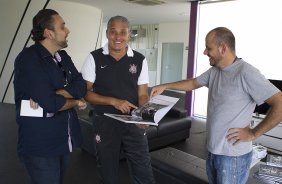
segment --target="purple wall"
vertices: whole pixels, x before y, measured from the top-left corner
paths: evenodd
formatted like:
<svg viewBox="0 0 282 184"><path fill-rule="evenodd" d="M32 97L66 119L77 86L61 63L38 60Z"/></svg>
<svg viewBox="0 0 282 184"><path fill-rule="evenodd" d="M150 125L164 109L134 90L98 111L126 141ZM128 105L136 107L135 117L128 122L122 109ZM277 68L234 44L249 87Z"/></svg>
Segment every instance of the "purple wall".
<svg viewBox="0 0 282 184"><path fill-rule="evenodd" d="M194 77L195 67L195 49L196 37L197 27L198 5L198 1L194 1L192 2L191 3L190 24L189 34L188 55L187 75L187 79L192 78ZM193 92L191 91L186 93L185 103L185 107L187 111L189 116L191 116L193 111Z"/></svg>

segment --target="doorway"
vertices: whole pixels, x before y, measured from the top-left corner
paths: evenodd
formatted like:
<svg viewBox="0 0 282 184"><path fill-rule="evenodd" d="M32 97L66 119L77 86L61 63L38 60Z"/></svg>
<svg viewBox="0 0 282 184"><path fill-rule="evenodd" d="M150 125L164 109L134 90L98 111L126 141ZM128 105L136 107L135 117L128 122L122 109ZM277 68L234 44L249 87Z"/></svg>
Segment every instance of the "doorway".
<svg viewBox="0 0 282 184"><path fill-rule="evenodd" d="M183 56L184 44L185 43L162 43L162 54L161 79L161 83L165 83L177 81L182 79Z"/></svg>

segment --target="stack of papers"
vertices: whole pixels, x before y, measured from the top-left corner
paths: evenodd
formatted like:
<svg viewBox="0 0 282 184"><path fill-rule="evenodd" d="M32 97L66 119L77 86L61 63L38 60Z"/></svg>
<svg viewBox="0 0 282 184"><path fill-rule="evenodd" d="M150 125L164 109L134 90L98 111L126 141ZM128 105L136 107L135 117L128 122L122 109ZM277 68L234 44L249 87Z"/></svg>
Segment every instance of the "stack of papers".
<svg viewBox="0 0 282 184"><path fill-rule="evenodd" d="M259 169L253 176L261 182L267 184L282 184L282 156L269 154L267 156L267 160L266 164L260 164Z"/></svg>

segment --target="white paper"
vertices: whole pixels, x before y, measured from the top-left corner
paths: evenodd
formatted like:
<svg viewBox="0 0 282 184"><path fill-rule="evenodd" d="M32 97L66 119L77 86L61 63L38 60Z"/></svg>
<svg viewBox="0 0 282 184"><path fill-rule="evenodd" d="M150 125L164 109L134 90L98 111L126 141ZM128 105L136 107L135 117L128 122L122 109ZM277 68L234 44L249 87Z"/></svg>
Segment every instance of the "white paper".
<svg viewBox="0 0 282 184"><path fill-rule="evenodd" d="M21 104L20 116L38 117L43 117L43 110L39 105L38 108L36 109L31 108L30 104L30 100L23 100L22 99Z"/></svg>
<svg viewBox="0 0 282 184"><path fill-rule="evenodd" d="M253 153L252 157L251 168L259 162L260 162L260 160L264 158L264 156L265 158L267 154L267 150L266 147L265 147L261 145L253 145Z"/></svg>

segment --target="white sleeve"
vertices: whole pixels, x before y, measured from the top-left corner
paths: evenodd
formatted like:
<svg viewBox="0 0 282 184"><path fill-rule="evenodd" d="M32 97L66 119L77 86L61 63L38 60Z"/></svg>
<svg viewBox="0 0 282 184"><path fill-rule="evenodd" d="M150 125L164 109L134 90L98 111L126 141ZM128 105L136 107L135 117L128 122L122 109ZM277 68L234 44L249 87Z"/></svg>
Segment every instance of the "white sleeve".
<svg viewBox="0 0 282 184"><path fill-rule="evenodd" d="M93 57L92 54L89 54L86 58L83 65L81 69L82 76L84 80L94 83L96 78L96 71L95 73L96 69L95 62Z"/></svg>
<svg viewBox="0 0 282 184"><path fill-rule="evenodd" d="M149 83L149 79L148 68L148 64L146 58L143 60L142 69L140 75L138 79L138 83L137 83L138 85L147 84Z"/></svg>

